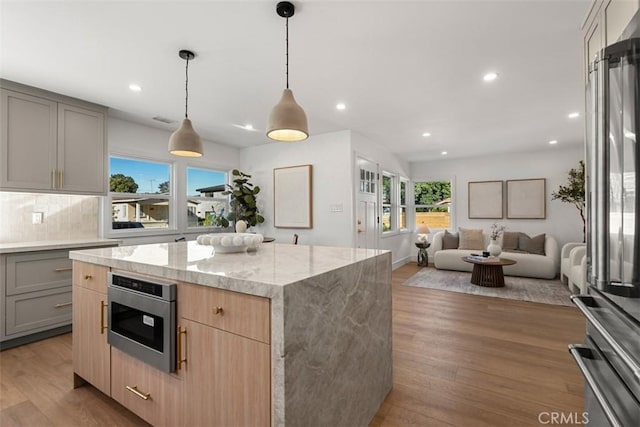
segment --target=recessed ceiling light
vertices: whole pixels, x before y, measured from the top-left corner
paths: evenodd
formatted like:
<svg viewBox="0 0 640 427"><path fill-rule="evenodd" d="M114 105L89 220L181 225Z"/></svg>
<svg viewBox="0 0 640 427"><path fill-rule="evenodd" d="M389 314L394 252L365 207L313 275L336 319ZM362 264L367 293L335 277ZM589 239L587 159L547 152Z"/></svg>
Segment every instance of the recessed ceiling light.
<svg viewBox="0 0 640 427"><path fill-rule="evenodd" d="M421 135L424 137L430 137L431 135L431 133L427 132L426 132Z"/></svg>
<svg viewBox="0 0 640 427"><path fill-rule="evenodd" d="M441 155L447 155L448 154L447 151L443 151L442 150Z"/></svg>
<svg viewBox="0 0 640 427"><path fill-rule="evenodd" d="M346 109L346 105L343 103L340 103L336 104L336 109L339 110L344 110Z"/></svg>
<svg viewBox="0 0 640 427"><path fill-rule="evenodd" d="M571 119L579 117L581 115L577 112L573 112L569 114L568 113L568 118L572 118Z"/></svg>
<svg viewBox="0 0 640 427"><path fill-rule="evenodd" d="M252 124L247 124L243 127L247 130L254 130L254 129Z"/></svg>
<svg viewBox="0 0 640 427"><path fill-rule="evenodd" d="M495 80L498 76L498 73L494 72L489 72L483 76L483 80L488 82L491 81Z"/></svg>
<svg viewBox="0 0 640 427"><path fill-rule="evenodd" d="M558 141L556 140L553 140L549 141L550 146L551 145L554 145L558 143Z"/></svg>
<svg viewBox="0 0 640 427"><path fill-rule="evenodd" d="M140 92L142 89L142 87L136 84L130 84L129 87L130 90L136 92Z"/></svg>

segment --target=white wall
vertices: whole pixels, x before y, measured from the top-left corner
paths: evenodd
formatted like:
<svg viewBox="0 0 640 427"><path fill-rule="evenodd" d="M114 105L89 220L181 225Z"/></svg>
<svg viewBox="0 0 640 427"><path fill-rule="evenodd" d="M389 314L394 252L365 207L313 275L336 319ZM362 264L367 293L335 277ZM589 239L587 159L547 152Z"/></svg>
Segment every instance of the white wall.
<svg viewBox="0 0 640 427"><path fill-rule="evenodd" d="M116 118L110 117L108 123L108 140L109 154L148 159L172 163L174 167L174 173L173 182L174 188L186 188L186 170L188 166L228 171L239 166L240 152L238 148L204 140L204 155L200 158L188 158L172 156L167 150L168 143L171 132ZM173 241L175 237L183 235L191 240L203 232L197 230L191 233L179 233L175 231L161 231L162 235L139 237L116 237L124 239L124 244L141 244ZM176 215L177 220L186 223L186 197L183 191L170 215ZM110 218L110 207L104 203L102 213ZM104 230L106 237L113 237L108 234L108 230ZM106 227L110 227L108 221Z"/></svg>
<svg viewBox="0 0 640 427"><path fill-rule="evenodd" d="M553 235L561 247L566 241L583 241L582 223L577 209L572 205L551 199L551 193L557 189L559 185L566 185L569 170L578 166L579 160L584 159L584 149L581 145L564 148L551 146L541 151L521 153L511 153L464 159L454 159L411 163L411 176L414 181L454 179L453 193L454 209L452 215L455 227L480 228L487 231L494 221L506 226L508 231L521 231L531 235L545 233ZM468 219L468 181L523 179L529 178L546 178L546 219L534 220L511 220L504 218L500 220Z"/></svg>
<svg viewBox="0 0 640 427"><path fill-rule="evenodd" d="M299 243L307 245L346 246L353 246L351 164L350 131L337 132L312 136L302 143L274 143L242 149L240 153L240 169L244 172L252 175L252 183L260 186L261 191L258 195L258 206L266 222L255 229L264 235L276 237L278 243L289 243L294 233L299 234ZM313 165L312 183L313 205L313 228L307 229L274 228L273 220L273 168L292 166L307 164ZM329 207L340 203L343 207L343 212L330 212Z"/></svg>
<svg viewBox="0 0 640 427"><path fill-rule="evenodd" d="M355 156L359 155L379 164L380 170L392 173L398 177L410 178L410 166L408 162L399 159L386 149L357 133L351 131L351 140L354 158L351 169L355 171ZM392 250L392 260L394 268L396 268L411 260L415 260L417 254L417 250L414 245L415 238L414 227L414 214L408 208L407 217L407 221L408 231L392 234L386 234L380 238L380 249ZM412 188L408 188L407 197L407 202L411 201L413 197L413 192ZM355 183L353 183L354 199L353 203L355 207ZM355 212L353 218L353 223L355 223Z"/></svg>

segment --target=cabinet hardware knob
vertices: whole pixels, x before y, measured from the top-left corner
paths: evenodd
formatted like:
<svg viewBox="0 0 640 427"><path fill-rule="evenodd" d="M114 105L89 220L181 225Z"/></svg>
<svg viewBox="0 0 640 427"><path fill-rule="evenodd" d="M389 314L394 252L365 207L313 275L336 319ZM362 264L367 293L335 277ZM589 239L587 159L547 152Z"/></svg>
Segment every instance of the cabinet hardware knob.
<svg viewBox="0 0 640 427"><path fill-rule="evenodd" d="M214 315L223 315L224 313L224 311L222 307L214 307L213 310Z"/></svg>
<svg viewBox="0 0 640 427"><path fill-rule="evenodd" d="M137 389L137 385L136 385L132 387L130 386L126 386L126 389L134 394L144 400L148 400L150 397L150 393L145 393L141 392Z"/></svg>
<svg viewBox="0 0 640 427"><path fill-rule="evenodd" d="M108 325L105 325L105 311L104 309L109 305L103 300L101 300L100 311L100 334L104 334L104 332L108 327Z"/></svg>
<svg viewBox="0 0 640 427"><path fill-rule="evenodd" d="M359 228L357 230L358 235L359 234L364 233L365 231Z"/></svg>
<svg viewBox="0 0 640 427"><path fill-rule="evenodd" d="M90 275L85 275L85 280L91 280L92 278L92 276Z"/></svg>
<svg viewBox="0 0 640 427"><path fill-rule="evenodd" d="M187 362L187 360L186 355L183 359L182 357L182 353L183 351L182 347L181 335L184 335L186 340L187 331L186 328L182 328L181 326L178 326L177 331L178 336L177 337L177 369L180 370L182 365L182 364Z"/></svg>
<svg viewBox="0 0 640 427"><path fill-rule="evenodd" d="M72 305L72 302L68 302L66 303L62 303L56 304L55 303L54 308L60 308Z"/></svg>

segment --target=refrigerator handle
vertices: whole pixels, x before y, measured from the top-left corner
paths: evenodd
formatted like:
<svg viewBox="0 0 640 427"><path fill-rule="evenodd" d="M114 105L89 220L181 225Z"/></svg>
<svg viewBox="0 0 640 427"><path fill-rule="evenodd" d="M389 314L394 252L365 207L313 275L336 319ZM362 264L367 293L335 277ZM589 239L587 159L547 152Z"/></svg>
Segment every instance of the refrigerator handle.
<svg viewBox="0 0 640 427"><path fill-rule="evenodd" d="M595 397L612 427L624 427L622 423L618 418L603 392L599 387L597 382L589 370L583 359L586 358L591 358L591 349L582 345L571 344L569 346L569 350L576 362L589 387L591 388Z"/></svg>
<svg viewBox="0 0 640 427"><path fill-rule="evenodd" d="M640 367L618 343L591 311L589 307L585 301L594 303L592 302L596 299L592 296L584 295L574 295L570 297L572 301L583 314L589 322L602 336L607 343L620 358L633 374L636 380L640 382Z"/></svg>

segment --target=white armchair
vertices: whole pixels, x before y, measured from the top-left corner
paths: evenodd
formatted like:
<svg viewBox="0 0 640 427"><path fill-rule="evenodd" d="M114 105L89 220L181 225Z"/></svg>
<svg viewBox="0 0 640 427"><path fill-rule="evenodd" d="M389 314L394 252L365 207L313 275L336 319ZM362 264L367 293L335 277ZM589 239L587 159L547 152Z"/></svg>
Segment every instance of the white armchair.
<svg viewBox="0 0 640 427"><path fill-rule="evenodd" d="M580 246L573 249L572 248L569 259L570 269L570 274L568 277L568 286L570 291L575 293L586 294L587 292L586 269L586 246Z"/></svg>
<svg viewBox="0 0 640 427"><path fill-rule="evenodd" d="M585 246L585 243L570 242L563 245L561 252L561 265L560 278L562 283L566 283L570 286L569 280L571 272L571 265L569 260L571 252L574 248Z"/></svg>

